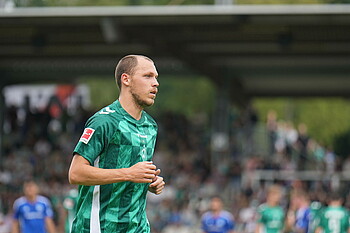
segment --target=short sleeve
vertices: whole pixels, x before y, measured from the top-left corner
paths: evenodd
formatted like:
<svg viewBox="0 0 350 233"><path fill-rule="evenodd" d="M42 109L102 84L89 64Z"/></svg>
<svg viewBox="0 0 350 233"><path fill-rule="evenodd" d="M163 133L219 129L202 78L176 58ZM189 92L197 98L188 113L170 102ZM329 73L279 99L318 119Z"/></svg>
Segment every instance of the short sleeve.
<svg viewBox="0 0 350 233"><path fill-rule="evenodd" d="M201 227L204 232L208 232L208 224L207 226L208 213L206 213L202 216L201 223Z"/></svg>
<svg viewBox="0 0 350 233"><path fill-rule="evenodd" d="M18 200L14 202L13 209L13 218L17 220L20 218L20 210L18 202Z"/></svg>
<svg viewBox="0 0 350 233"><path fill-rule="evenodd" d="M259 206L258 210L257 211L257 216L256 216L258 224L259 223L264 223L264 208L265 210L264 206Z"/></svg>
<svg viewBox="0 0 350 233"><path fill-rule="evenodd" d="M50 201L47 199L46 199L44 203L45 205L45 216L51 218L53 218L53 214L54 215Z"/></svg>
<svg viewBox="0 0 350 233"><path fill-rule="evenodd" d="M95 160L99 156L103 149L105 144L106 144L106 133L107 123L104 121L99 120L95 117L96 118L91 118L87 123L83 132L74 150L74 154L77 153L82 156L89 161L91 165L93 165Z"/></svg>
<svg viewBox="0 0 350 233"><path fill-rule="evenodd" d="M234 230L235 226L235 222L233 216L234 215L229 214L228 221L228 230Z"/></svg>

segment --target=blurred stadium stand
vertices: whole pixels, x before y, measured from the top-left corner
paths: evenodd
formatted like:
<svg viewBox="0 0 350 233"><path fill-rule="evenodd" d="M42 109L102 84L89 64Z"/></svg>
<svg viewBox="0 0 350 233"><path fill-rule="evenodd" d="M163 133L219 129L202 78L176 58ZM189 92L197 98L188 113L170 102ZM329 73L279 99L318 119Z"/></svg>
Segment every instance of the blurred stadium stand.
<svg viewBox="0 0 350 233"><path fill-rule="evenodd" d="M105 74L110 75L118 58L130 52L148 55L155 59L162 74L167 73L201 73L211 78L215 84L228 86L234 101L243 101L253 96L349 96L350 81L347 77L350 70L350 5L272 5L190 6L77 7L63 8L20 8L0 9L0 72L2 85L17 82L31 82L35 80L70 80L80 74Z"/></svg>
<svg viewBox="0 0 350 233"><path fill-rule="evenodd" d="M116 61L122 56L131 52L150 56L154 59L161 74L183 75L188 74L201 74L207 76L219 90L215 111L220 113L213 120L212 131L208 132L175 114L164 115L160 122L160 139L155 162L162 167L168 185L167 190L160 199L150 197L150 207L157 206L156 211L150 211L150 219L155 232L161 232L167 225L178 224L179 219L177 215L181 215L181 224L194 228L198 226L198 217L206 208L206 198L219 192L229 199L229 207L237 217L245 199L262 201L261 190L255 188L262 181L267 183L277 180L289 186L292 178L310 181L321 181L311 184L313 194L322 194L329 183L347 181L350 176L344 173L335 173L335 162L331 160L329 171L326 162L315 163L316 171L295 173L296 168L290 166L290 161L279 161L275 164L253 156L256 149L251 147L251 132L257 120L248 104L251 98L262 96L293 96L297 97L314 96L329 96L350 97L350 5L284 5L254 6L235 5L231 6L164 6L39 8L0 8L0 89L11 84L41 82L74 83L74 78L83 75L111 75L114 71ZM57 210L61 211L60 201L70 187L66 182L66 171L69 165L73 140L79 137L83 121L89 113L82 111L73 118L65 120L73 127L60 131L47 112L43 114L33 114L28 111L26 122L20 126L14 126L5 143L6 150L2 165L2 201L7 200L3 205L8 208L15 196L19 194L19 184L23 176L33 174L41 178L44 185L44 192L54 200ZM242 117L232 121L229 109L231 103L245 107L246 111ZM4 115L4 99L1 95L0 124L13 113L9 108ZM235 161L237 154L251 155L243 161ZM228 160L226 151L230 151L233 161ZM350 161L346 161L342 166L350 167ZM7 172L6 167L13 169ZM234 144L238 148L230 148Z"/></svg>

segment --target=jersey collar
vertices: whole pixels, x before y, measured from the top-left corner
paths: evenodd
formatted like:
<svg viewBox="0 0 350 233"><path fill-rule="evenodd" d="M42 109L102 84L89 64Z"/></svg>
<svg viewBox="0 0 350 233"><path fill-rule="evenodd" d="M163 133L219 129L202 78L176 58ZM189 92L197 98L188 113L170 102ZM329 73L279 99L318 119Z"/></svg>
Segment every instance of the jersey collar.
<svg viewBox="0 0 350 233"><path fill-rule="evenodd" d="M141 118L138 120L137 120L130 115L121 105L119 100L116 100L114 103L116 106L117 111L121 114L129 121L135 124L142 124L144 121L145 119L145 115L143 110L141 113Z"/></svg>

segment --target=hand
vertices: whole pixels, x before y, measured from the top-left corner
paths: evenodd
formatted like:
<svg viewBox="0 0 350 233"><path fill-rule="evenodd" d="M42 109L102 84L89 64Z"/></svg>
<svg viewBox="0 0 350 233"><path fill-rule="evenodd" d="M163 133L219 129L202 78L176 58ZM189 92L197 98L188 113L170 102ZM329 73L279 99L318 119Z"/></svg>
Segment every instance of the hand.
<svg viewBox="0 0 350 233"><path fill-rule="evenodd" d="M148 190L153 193L157 195L161 194L162 190L164 189L165 183L163 179L163 177L157 176L160 174L160 170L159 168L156 172L156 176L152 181L152 182L149 186Z"/></svg>
<svg viewBox="0 0 350 233"><path fill-rule="evenodd" d="M156 178L157 174L156 167L153 163L154 162L145 161L144 162L140 162L128 168L128 174L129 178L128 180L135 183L150 183Z"/></svg>

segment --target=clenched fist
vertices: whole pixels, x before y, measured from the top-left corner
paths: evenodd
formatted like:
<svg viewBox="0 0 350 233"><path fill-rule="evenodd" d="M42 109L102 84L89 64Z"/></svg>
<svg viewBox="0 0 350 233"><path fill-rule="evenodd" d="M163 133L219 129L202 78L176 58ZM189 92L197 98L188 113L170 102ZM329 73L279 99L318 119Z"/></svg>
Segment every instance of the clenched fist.
<svg viewBox="0 0 350 233"><path fill-rule="evenodd" d="M128 168L128 176L129 176L128 180L135 183L152 183L152 181L156 178L157 174L156 167L153 163L154 162L147 161L143 161L145 162L140 162Z"/></svg>
<svg viewBox="0 0 350 233"><path fill-rule="evenodd" d="M164 183L163 177L161 177L159 176L160 172L160 170L159 168L156 172L156 176L155 177L152 181L152 182L149 186L148 190L153 193L159 195L161 193L165 186L165 181Z"/></svg>

